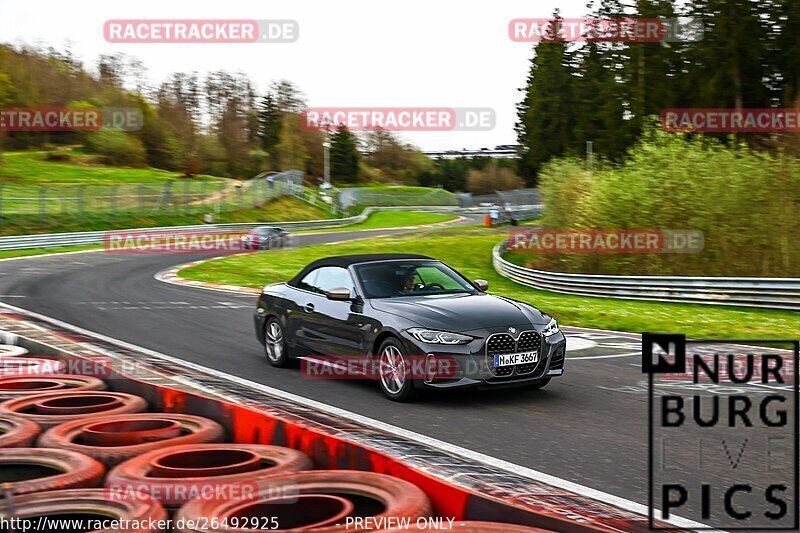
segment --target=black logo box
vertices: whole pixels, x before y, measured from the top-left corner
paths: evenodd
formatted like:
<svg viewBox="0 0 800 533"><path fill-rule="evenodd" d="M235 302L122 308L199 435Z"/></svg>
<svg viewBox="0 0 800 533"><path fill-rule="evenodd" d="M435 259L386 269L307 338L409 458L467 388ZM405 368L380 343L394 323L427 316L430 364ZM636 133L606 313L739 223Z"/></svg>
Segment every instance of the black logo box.
<svg viewBox="0 0 800 533"><path fill-rule="evenodd" d="M648 517L650 529L660 531L686 531L684 527L663 527L663 522L656 522L654 502L654 466L653 462L654 432L653 410L654 396L654 375L659 374L686 374L686 344L750 345L755 352L759 346L778 345L782 346L791 345L793 358L793 444L793 457L797 459L800 446L800 381L797 374L800 369L800 340L756 340L752 339L742 340L737 339L715 340L687 340L684 334L653 333L645 332L642 335L642 372L648 374ZM727 531L800 531L800 466L797 460L793 460L794 468L793 476L794 482L793 500L794 524L790 526L776 527L723 527ZM692 531L718 531L720 527L709 526L704 528L693 527ZM657 354L654 348L659 349Z"/></svg>

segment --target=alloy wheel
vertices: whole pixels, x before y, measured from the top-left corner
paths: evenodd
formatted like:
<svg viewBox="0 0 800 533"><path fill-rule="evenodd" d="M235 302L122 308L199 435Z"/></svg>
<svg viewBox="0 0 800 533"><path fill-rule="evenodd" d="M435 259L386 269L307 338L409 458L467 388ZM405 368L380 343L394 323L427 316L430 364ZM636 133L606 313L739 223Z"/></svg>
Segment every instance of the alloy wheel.
<svg viewBox="0 0 800 533"><path fill-rule="evenodd" d="M265 342L267 356L271 361L276 363L279 362L283 354L283 334L280 325L275 321L269 323L267 328Z"/></svg>
<svg viewBox="0 0 800 533"><path fill-rule="evenodd" d="M403 356L398 348L390 344L384 347L383 351L381 352L379 361L380 367L380 380L385 390L392 394L397 394L402 390L405 383L405 378L406 370L405 361Z"/></svg>

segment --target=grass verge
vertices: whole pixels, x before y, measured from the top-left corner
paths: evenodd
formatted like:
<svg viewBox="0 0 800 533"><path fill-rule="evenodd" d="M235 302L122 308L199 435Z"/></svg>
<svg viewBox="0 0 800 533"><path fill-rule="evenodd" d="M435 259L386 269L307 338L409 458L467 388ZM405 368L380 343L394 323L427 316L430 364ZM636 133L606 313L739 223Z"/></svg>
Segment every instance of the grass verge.
<svg viewBox="0 0 800 533"><path fill-rule="evenodd" d="M454 230L387 238L375 238L334 245L322 245L224 258L181 270L180 275L189 279L253 287L288 279L312 260L331 255L358 253L420 253L438 258L453 266L472 279L481 278L490 281L490 292L528 302L557 317L561 324L634 332L651 331L680 332L694 338L795 339L800 328L800 314L789 311L671 303L646 302L565 295L532 289L507 280L495 272L491 263L491 250L501 237L495 232L477 230L459 231Z"/></svg>
<svg viewBox="0 0 800 533"><path fill-rule="evenodd" d="M330 228L318 230L309 230L309 232L333 232L346 230L348 231L374 229L380 229L435 224L456 220L458 216L449 214L418 211L379 211L373 213L363 222L339 228Z"/></svg>
<svg viewBox="0 0 800 533"><path fill-rule="evenodd" d="M11 215L0 217L0 235L9 235L82 231L88 231L181 225L203 224L203 215L199 213L150 215L146 214L121 214L114 216L106 214L87 214L82 220L71 220L47 219L42 224L36 216ZM327 219L332 217L328 212L292 197L282 197L271 201L258 208L254 208L223 212L214 218L215 223L250 222L279 222Z"/></svg>
<svg viewBox="0 0 800 533"><path fill-rule="evenodd" d="M446 214L423 212L375 212L363 223L334 228L321 229L302 231L298 233L317 232L329 232L387 228L417 225L432 224L456 219L456 216ZM326 213L308 204L291 197L285 197L272 202L273 208L280 211L279 218L283 217L283 221L312 219L301 217L316 216L320 219L326 218ZM101 248L103 245L94 245L0 251L0 259L29 256L35 256L56 253L88 250ZM235 220L235 222L242 222L248 220ZM247 213L239 213L241 217ZM232 215L237 213L227 213Z"/></svg>
<svg viewBox="0 0 800 533"><path fill-rule="evenodd" d="M93 245L71 246L48 248L27 249L17 250L6 250L0 251L0 260L3 259L22 257L35 256L67 252L76 252L103 248L101 244L95 244Z"/></svg>
<svg viewBox="0 0 800 533"><path fill-rule="evenodd" d="M158 182L179 179L180 173L151 168L137 168L119 167L97 164L94 157L77 148L52 151L33 151L3 152L0 175L7 184L26 185L56 185L60 184L81 185L111 185L123 183ZM226 178L203 175L195 175L191 180L225 180ZM54 153L69 161L55 161L46 159Z"/></svg>

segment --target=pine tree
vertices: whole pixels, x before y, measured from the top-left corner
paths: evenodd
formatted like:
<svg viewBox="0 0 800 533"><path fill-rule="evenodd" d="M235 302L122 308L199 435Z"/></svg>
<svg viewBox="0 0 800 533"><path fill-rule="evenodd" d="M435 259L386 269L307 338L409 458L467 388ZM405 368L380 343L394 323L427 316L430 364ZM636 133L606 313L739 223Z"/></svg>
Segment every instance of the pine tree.
<svg viewBox="0 0 800 533"><path fill-rule="evenodd" d="M682 67L682 55L685 44L676 42L667 42L663 40L658 42L637 42L629 44L629 60L626 65L624 76L629 88L632 131L637 137L640 133L647 117L653 115L658 116L664 108L679 107L678 81ZM677 15L673 0L636 0L636 16L644 20L663 19L675 19Z"/></svg>
<svg viewBox="0 0 800 533"><path fill-rule="evenodd" d="M767 23L761 16L759 4L751 0L694 0L689 6L689 15L704 21L704 38L686 51L689 68L688 83L683 89L686 96L691 99L692 107L741 108L769 107L770 93L764 82L769 73L768 63L770 59Z"/></svg>
<svg viewBox="0 0 800 533"><path fill-rule="evenodd" d="M269 154L271 166L277 169L277 162L278 156L276 148L280 142L281 138L281 133L282 117L274 98L271 93L267 93L267 95L262 99L258 113L258 136L262 149Z"/></svg>
<svg viewBox="0 0 800 533"><path fill-rule="evenodd" d="M573 103L573 78L570 68L570 54L561 30L562 19L557 9L547 34L535 49L535 55L532 59L524 99L518 106L518 121L516 127L519 142L523 147L524 152L519 161L519 172L528 184L533 185L536 181L536 174L544 163L553 157L565 154L572 140Z"/></svg>
<svg viewBox="0 0 800 533"><path fill-rule="evenodd" d="M331 168L331 177L341 182L352 183L357 182L359 175L359 155L356 140L354 136L344 125L340 125L337 129L331 136L331 150L330 154Z"/></svg>
<svg viewBox="0 0 800 533"><path fill-rule="evenodd" d="M625 108L620 94L622 88L616 79L613 71L607 66L600 43L589 40L581 51L577 68L579 76L575 81L575 119L573 151L577 156L584 153L587 140L592 142L594 151L608 159L617 160L624 154L629 142L629 124L624 119Z"/></svg>
<svg viewBox="0 0 800 533"><path fill-rule="evenodd" d="M777 21L777 25L779 33L776 45L776 54L771 54L778 63L778 71L782 81L781 98L783 105L787 107L795 107L800 105L800 3L796 0L778 0L774 17Z"/></svg>

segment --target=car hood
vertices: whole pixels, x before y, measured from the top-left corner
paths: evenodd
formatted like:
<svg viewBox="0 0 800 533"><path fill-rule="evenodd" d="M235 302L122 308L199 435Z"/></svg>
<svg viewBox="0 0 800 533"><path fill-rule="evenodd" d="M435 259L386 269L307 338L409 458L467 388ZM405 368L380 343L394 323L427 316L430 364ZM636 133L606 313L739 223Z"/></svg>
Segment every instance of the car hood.
<svg viewBox="0 0 800 533"><path fill-rule="evenodd" d="M456 295L439 295L377 299L371 300L371 304L375 309L405 318L427 328L458 332L518 325L537 324L546 324L549 319L531 305L488 294L458 294Z"/></svg>

